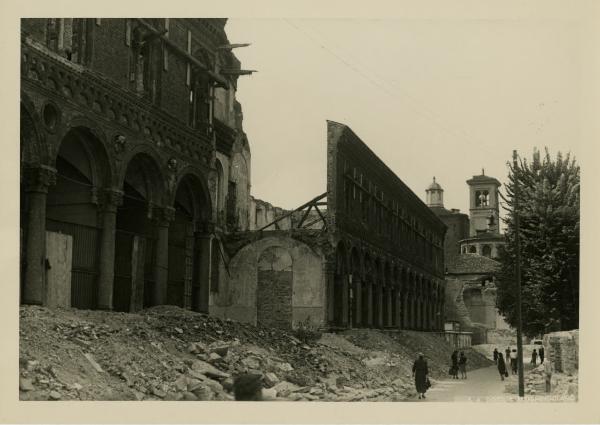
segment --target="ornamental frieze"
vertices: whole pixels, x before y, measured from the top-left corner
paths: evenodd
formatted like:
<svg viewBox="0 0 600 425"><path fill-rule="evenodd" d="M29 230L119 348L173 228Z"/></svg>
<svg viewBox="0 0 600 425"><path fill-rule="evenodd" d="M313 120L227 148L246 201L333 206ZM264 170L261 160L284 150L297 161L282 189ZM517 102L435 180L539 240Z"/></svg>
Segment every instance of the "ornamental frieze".
<svg viewBox="0 0 600 425"><path fill-rule="evenodd" d="M79 108L84 113L92 113L104 119L142 135L141 139L149 141L156 147L178 154L200 164L204 167L209 167L213 153L212 138L204 135L202 131L188 128L186 124L157 107L139 98L134 94L80 66L72 63L48 50L27 37L22 45L21 75L24 81L31 84L49 97L57 98ZM119 153L121 146L112 146Z"/></svg>

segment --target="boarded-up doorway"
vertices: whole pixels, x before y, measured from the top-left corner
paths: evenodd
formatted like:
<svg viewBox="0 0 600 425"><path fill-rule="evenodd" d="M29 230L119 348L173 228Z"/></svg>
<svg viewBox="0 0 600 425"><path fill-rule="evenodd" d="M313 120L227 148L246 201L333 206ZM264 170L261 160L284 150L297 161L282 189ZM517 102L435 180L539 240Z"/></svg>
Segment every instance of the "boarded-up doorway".
<svg viewBox="0 0 600 425"><path fill-rule="evenodd" d="M261 325L282 328L291 328L292 324L292 307L293 281L292 260L288 251L280 247L270 247L262 252L258 261L257 302L257 323Z"/></svg>

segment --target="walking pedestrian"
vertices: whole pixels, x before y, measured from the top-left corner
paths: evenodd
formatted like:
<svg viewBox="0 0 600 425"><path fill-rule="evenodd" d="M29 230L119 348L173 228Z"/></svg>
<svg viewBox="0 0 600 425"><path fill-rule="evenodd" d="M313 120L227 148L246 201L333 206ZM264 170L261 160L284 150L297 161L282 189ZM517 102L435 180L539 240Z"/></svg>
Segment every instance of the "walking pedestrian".
<svg viewBox="0 0 600 425"><path fill-rule="evenodd" d="M538 351L539 356L540 360L540 364L543 364L544 362L545 353L544 352L544 347L542 346L541 345Z"/></svg>
<svg viewBox="0 0 600 425"><path fill-rule="evenodd" d="M423 353L418 353L418 357L415 361L413 365L412 372L413 377L415 381L415 386L416 390L419 395L419 399L426 398L425 393L428 387L428 367L427 362L424 358Z"/></svg>
<svg viewBox="0 0 600 425"><path fill-rule="evenodd" d="M493 355L493 359L495 364L497 364L498 360L498 356L499 352L498 352L497 348L494 348Z"/></svg>
<svg viewBox="0 0 600 425"><path fill-rule="evenodd" d="M531 364L534 366L538 365L537 364L537 360L538 354L536 349L533 349L531 361Z"/></svg>
<svg viewBox="0 0 600 425"><path fill-rule="evenodd" d="M516 375L518 371L517 352L517 350L513 348L511 352L510 353L510 362L513 376L514 375Z"/></svg>
<svg viewBox="0 0 600 425"><path fill-rule="evenodd" d="M456 350L452 353L451 358L452 365L451 368L451 374L453 378L454 379L458 379L458 351Z"/></svg>
<svg viewBox="0 0 600 425"><path fill-rule="evenodd" d="M506 368L506 364L503 356L502 353L499 353L497 367L502 380L503 382L504 378L508 376L508 373Z"/></svg>
<svg viewBox="0 0 600 425"><path fill-rule="evenodd" d="M461 374L461 379L467 379L467 375L466 368L467 359L464 353L464 352L461 351L460 356L458 363L460 372Z"/></svg>
<svg viewBox="0 0 600 425"><path fill-rule="evenodd" d="M509 362L511 350L510 347L507 347L506 351L505 349L505 362Z"/></svg>

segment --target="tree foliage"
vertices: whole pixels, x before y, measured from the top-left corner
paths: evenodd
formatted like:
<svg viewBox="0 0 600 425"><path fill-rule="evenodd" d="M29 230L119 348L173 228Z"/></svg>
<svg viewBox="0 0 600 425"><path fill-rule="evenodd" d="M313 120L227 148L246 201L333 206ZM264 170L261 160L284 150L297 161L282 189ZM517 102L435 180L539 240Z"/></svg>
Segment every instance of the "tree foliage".
<svg viewBox="0 0 600 425"><path fill-rule="evenodd" d="M522 316L523 332L530 337L544 332L579 328L579 256L580 212L580 168L568 153L564 158L560 151L554 161L546 148L545 155L541 156L539 151L534 150L533 160L519 159L515 168L510 161L508 183L505 187L506 194L502 196L507 214L504 220L506 227L506 244L500 255L501 267L497 277L497 303L500 311L512 327L516 326L517 319L516 306L516 285L515 266L516 252L514 210L515 202L515 188L518 183L518 211L520 224L522 301Z"/></svg>

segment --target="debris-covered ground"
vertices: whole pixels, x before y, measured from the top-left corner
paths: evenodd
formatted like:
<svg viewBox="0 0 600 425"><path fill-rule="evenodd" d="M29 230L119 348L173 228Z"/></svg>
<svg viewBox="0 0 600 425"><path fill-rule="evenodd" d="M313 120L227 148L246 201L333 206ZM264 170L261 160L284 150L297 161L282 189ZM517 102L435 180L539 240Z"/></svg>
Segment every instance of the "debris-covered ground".
<svg viewBox="0 0 600 425"><path fill-rule="evenodd" d="M50 309L24 305L20 310L20 400L232 400L232 383L235 376L243 372L262 373L266 397L289 400L344 401L410 400L415 395L410 370L416 353L422 351L429 360L432 379L446 377L451 347L439 337L416 332L404 331L388 335L376 330L352 330L338 334L308 335L220 319L170 306L159 306L135 314L95 311ZM465 350L471 369L491 365L490 361L475 351Z"/></svg>

